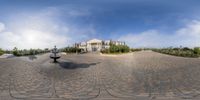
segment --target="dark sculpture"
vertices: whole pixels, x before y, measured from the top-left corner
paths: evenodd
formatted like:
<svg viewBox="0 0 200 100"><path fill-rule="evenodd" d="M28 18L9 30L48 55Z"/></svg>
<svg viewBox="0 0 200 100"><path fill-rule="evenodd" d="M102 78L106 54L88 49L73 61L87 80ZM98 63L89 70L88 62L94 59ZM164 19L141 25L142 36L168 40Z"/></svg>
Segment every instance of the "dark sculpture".
<svg viewBox="0 0 200 100"><path fill-rule="evenodd" d="M58 52L57 47L56 49L56 45L52 51L53 54L50 55L50 58L53 59L54 59L54 63L58 62L57 61L57 58L58 60L61 56L57 54Z"/></svg>

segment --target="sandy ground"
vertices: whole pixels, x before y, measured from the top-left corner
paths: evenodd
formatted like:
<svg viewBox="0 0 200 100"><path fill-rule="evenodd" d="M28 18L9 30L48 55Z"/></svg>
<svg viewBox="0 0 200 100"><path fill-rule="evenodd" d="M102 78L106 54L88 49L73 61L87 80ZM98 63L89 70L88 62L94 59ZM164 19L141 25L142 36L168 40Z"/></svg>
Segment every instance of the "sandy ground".
<svg viewBox="0 0 200 100"><path fill-rule="evenodd" d="M113 57L107 56L103 56L97 53L77 54L79 55L73 54L62 55L61 59L58 60L57 64L51 62L54 61L49 58L49 54L27 57L17 57L4 59L0 59L0 100L15 100L22 99L28 100L32 99L37 100L49 100L82 99L86 100L91 99L100 100L105 99L116 100L148 100L152 99L159 100L180 100L185 99L200 100L200 59L196 58L187 58L171 56L157 53L150 51L142 51Z"/></svg>

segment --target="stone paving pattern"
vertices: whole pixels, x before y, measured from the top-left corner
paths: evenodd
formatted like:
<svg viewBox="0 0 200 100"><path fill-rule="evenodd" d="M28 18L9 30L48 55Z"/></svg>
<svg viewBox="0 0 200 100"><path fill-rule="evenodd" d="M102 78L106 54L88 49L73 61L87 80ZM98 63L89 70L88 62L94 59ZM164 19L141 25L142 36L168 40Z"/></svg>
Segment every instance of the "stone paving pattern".
<svg viewBox="0 0 200 100"><path fill-rule="evenodd" d="M115 57L103 56L95 53L83 54L75 55L77 54L64 55L59 59L59 63L54 64L50 58L49 59L49 54L40 55L33 59L29 60L28 57L17 57L5 59L0 59L0 100L86 100L90 99L101 100L148 100L180 100L185 99L200 100L200 58L187 58L171 56L157 53L150 51L140 51L142 52L137 52L121 55Z"/></svg>

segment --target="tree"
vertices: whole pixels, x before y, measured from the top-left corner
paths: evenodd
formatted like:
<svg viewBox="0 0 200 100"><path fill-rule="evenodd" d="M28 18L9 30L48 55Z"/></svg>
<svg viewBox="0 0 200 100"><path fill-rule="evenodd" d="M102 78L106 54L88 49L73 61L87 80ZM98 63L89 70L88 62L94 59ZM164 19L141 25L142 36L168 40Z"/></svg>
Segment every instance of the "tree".
<svg viewBox="0 0 200 100"><path fill-rule="evenodd" d="M19 56L19 52L17 47L14 47L13 51L13 55L18 56Z"/></svg>

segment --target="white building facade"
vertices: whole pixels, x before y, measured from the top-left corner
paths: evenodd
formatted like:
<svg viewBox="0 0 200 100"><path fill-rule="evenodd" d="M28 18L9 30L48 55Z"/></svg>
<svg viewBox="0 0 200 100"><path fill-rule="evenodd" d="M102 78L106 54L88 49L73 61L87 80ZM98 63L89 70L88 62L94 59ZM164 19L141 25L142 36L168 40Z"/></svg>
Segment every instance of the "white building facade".
<svg viewBox="0 0 200 100"><path fill-rule="evenodd" d="M91 40L84 42L79 43L75 43L75 47L82 49L84 52L90 52L101 51L101 50L109 48L111 43L115 45L125 45L125 42L119 41L106 40L104 41L105 40L95 39L91 39Z"/></svg>

